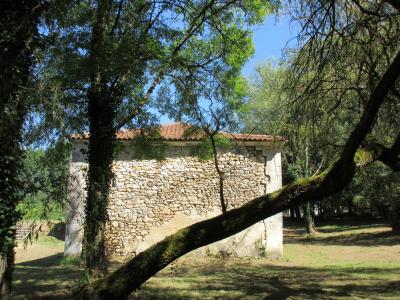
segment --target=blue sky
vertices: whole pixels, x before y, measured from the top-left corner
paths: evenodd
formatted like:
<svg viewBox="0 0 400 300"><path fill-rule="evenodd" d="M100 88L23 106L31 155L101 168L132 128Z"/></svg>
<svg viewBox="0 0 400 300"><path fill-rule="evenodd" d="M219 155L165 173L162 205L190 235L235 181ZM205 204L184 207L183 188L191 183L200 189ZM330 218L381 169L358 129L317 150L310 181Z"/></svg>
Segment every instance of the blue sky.
<svg viewBox="0 0 400 300"><path fill-rule="evenodd" d="M275 15L271 15L265 20L264 24L257 26L254 30L254 35L253 40L255 47L255 53L251 59L245 65L242 72L245 77L249 77L255 70L256 66L264 61L271 59L278 59L282 56L282 52L288 42L292 41L296 34L297 33L295 27L290 25L290 21L288 16L283 15L277 18Z"/></svg>

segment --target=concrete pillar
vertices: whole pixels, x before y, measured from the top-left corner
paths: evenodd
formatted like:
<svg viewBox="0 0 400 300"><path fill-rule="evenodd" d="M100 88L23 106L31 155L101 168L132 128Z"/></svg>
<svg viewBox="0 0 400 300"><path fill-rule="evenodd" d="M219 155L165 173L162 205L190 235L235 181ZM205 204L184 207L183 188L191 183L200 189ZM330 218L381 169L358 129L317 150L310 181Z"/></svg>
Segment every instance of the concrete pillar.
<svg viewBox="0 0 400 300"><path fill-rule="evenodd" d="M283 258L283 218L282 213L279 213L265 220L266 228L266 240L265 244L266 252L266 257L274 259L279 259ZM270 193L282 187L282 179L281 156L281 152L279 148L273 148L268 150L264 152L266 159L266 169L265 167L266 175L266 194Z"/></svg>
<svg viewBox="0 0 400 300"><path fill-rule="evenodd" d="M267 258L275 259L279 259L283 258L283 220L282 213L279 213L265 220L266 226L266 254Z"/></svg>
<svg viewBox="0 0 400 300"><path fill-rule="evenodd" d="M70 176L68 186L68 196L66 206L66 227L64 249L64 256L75 255L80 255L82 250L83 231L84 211L85 187L84 173L83 170L86 167L84 163L70 163Z"/></svg>

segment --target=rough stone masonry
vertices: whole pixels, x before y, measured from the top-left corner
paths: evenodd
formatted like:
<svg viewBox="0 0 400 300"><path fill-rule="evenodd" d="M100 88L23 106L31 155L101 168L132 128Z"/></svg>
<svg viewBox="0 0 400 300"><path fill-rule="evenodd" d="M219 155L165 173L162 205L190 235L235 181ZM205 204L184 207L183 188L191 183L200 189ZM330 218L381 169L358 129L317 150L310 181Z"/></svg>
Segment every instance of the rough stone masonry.
<svg viewBox="0 0 400 300"><path fill-rule="evenodd" d="M160 134L166 144L163 160L135 158L134 138L138 135L138 130L122 131L117 134L117 139L121 145L113 164L113 169L115 176L111 189L108 209L109 219L106 229L106 250L109 257L133 256L181 228L202 220L221 214L219 195L218 177L212 160L200 160L196 151L204 138L198 135L187 137L184 133L188 126L180 122L160 127ZM273 191L281 187L281 151L284 138L265 135L225 134L231 140L228 149L219 150L219 165L224 174L224 192L228 209L237 207L256 197ZM281 258L283 254L282 245L282 214L277 214L233 236L194 251L198 254L216 254L221 253L240 256L260 256L265 255L270 258ZM66 217L65 255L75 255L80 254L82 247L86 177L88 166L84 154L87 147L87 136L77 135L71 137L72 149L70 164L70 175Z"/></svg>

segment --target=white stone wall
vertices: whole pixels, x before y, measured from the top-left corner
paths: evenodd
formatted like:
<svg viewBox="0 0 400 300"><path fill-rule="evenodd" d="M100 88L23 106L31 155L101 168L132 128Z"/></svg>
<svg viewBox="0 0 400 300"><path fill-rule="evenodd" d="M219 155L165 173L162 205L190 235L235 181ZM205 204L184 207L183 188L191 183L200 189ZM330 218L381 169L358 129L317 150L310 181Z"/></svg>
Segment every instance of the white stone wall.
<svg viewBox="0 0 400 300"><path fill-rule="evenodd" d="M135 255L178 229L221 213L218 190L218 178L212 161L200 161L193 153L193 146L176 143L169 146L163 161L149 160L133 160L128 144L122 149L113 165L115 178L111 188L109 208L109 220L106 231L107 253L111 256L120 256ZM225 172L224 191L228 209L239 206L256 197L281 187L280 150L270 144L249 144L237 146L221 154L220 159L220 168ZM265 247L268 255L277 259L282 256L282 216L279 214L255 225L232 237L203 248L200 252L217 252L222 250L244 256L261 254L260 248ZM72 189L70 195L71 206L80 206L76 211L82 212L83 208L85 163L81 153L82 143L75 143L71 163L71 171L80 174L71 177L71 186L75 182L82 182L81 187ZM65 254L79 253L81 233L78 228L82 223L81 214L68 213L67 218L67 232Z"/></svg>

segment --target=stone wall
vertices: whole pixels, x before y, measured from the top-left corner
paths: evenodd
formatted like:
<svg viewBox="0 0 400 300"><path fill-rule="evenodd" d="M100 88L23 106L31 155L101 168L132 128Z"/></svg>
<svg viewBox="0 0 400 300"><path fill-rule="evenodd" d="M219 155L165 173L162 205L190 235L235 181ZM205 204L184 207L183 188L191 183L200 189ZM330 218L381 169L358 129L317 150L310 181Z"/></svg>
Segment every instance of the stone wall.
<svg viewBox="0 0 400 300"><path fill-rule="evenodd" d="M129 256L137 254L149 246L180 228L221 213L218 190L218 178L212 161L202 161L194 154L194 144L174 143L169 146L162 161L152 160L134 160L127 143L119 154L113 165L115 178L111 188L109 211L109 220L106 230L107 252L109 256ZM224 191L228 209L239 206L250 200L273 190L281 186L280 149L267 144L260 145L254 144L237 146L223 152L219 158L221 170L225 173ZM270 251L271 256L281 257L282 229L280 214L254 226L245 232L227 240L203 250L209 252L211 248L214 251L243 252L238 255L256 255L260 250L260 245ZM75 174L70 181L71 186L70 207L76 206L67 218L67 234L70 245L74 245L74 252L83 234L72 234L76 227L82 226L82 216L84 193L84 187L76 188L76 183L82 181L87 167L80 150L84 145L75 142L71 163L71 172ZM67 245L66 238L66 253L72 247ZM270 237L270 250L266 244ZM268 225L271 232L267 233Z"/></svg>

